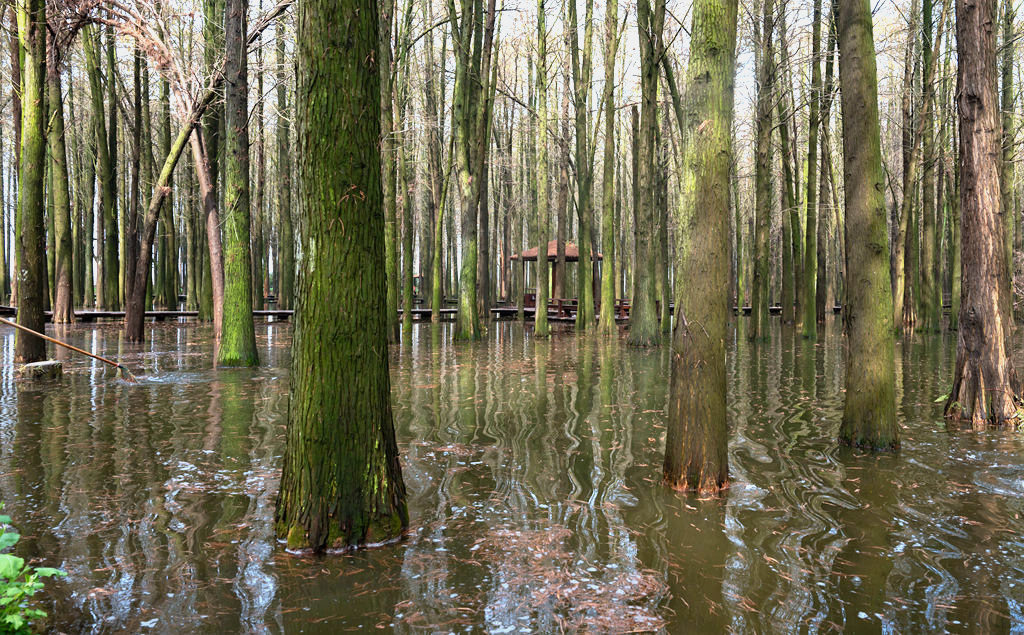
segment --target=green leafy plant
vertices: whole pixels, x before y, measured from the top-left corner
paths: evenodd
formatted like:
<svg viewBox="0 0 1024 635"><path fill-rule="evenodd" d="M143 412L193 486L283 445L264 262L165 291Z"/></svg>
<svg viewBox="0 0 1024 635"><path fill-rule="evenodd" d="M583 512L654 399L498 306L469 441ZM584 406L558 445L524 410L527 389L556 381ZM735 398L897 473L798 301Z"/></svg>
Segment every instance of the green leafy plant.
<svg viewBox="0 0 1024 635"><path fill-rule="evenodd" d="M42 610L31 606L30 601L33 596L45 587L42 579L67 575L62 570L46 567L36 567L26 564L24 559L9 553L0 553L0 632L9 633L31 633L31 622L45 618L47 614ZM10 516L0 515L0 551L10 550L20 539L20 535L12 529Z"/></svg>

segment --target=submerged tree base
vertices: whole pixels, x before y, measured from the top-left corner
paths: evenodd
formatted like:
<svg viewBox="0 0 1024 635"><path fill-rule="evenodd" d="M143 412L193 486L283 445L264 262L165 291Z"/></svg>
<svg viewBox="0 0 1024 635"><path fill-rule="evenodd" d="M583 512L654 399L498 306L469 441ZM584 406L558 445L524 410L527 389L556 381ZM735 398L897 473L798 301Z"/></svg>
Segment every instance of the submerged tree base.
<svg viewBox="0 0 1024 635"><path fill-rule="evenodd" d="M279 521L276 528L277 538L285 543L288 550L294 552L327 553L333 554L348 552L357 549L384 546L400 541L404 536L408 521L407 511L404 506L388 514L383 514L372 518L366 527L357 527L351 523L344 523L339 519L329 518L330 529L326 541L321 544L319 540L311 536L304 527Z"/></svg>

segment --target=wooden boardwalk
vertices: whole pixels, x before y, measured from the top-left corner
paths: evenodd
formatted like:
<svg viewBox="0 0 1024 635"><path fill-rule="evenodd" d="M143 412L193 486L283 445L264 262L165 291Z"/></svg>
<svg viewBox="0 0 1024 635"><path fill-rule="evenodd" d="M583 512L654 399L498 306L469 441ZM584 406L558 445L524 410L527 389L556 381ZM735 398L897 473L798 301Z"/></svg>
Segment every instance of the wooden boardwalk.
<svg viewBox="0 0 1024 635"><path fill-rule="evenodd" d="M125 311L87 310L75 310L75 320L84 323L91 323L101 320L124 320ZM190 310L156 310L145 312L145 318L160 322L198 317L198 311ZM282 321L292 320L294 310L270 309L270 310L253 310L254 317ZM505 305L490 308L490 316L496 320L513 320L518 318L519 307ZM549 308L548 320L554 322L575 322L575 315L554 309ZM431 321L432 311L428 308L414 307L412 311L413 321ZM441 309L441 321L453 321L459 309L454 308ZM16 317L16 307L0 305L0 317ZM732 308L735 314L751 315L753 309L749 306ZM524 319L534 320L536 307L524 307ZM769 306L770 315L781 315L781 306ZM628 323L629 317L616 316L616 323ZM839 314L843 308L836 304L832 309L833 313ZM52 313L47 310L44 314L47 321L52 320ZM397 315L402 316L403 310L399 307ZM670 312L675 308L670 304ZM949 310L948 304L944 309Z"/></svg>
<svg viewBox="0 0 1024 635"><path fill-rule="evenodd" d="M101 319L124 320L125 311L87 310L75 310L75 321L86 323L91 323ZM190 310L157 310L145 312L145 317L150 318L158 322L198 317L198 311ZM254 317L272 319L276 321L286 321L292 318L294 310L253 310ZM16 307L0 305L0 317L11 317L16 316ZM52 320L52 312L45 310L44 315L47 321Z"/></svg>

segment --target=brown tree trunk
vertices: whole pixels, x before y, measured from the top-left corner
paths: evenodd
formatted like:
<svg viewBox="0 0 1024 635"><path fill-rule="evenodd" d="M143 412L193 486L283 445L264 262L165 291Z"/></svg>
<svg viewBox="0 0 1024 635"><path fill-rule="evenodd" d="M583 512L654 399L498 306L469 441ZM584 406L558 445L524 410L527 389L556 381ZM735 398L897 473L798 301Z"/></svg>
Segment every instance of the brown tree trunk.
<svg viewBox="0 0 1024 635"><path fill-rule="evenodd" d="M1019 402L1019 382L1007 350L1008 332L1012 327L1003 308L1008 300L1006 257L1003 241L1004 231L1000 210L1000 125L996 86L996 61L995 44L996 0L956 0L957 51L959 60L957 93L959 120L962 290L956 362L952 387L945 407L946 417L970 422L976 430L991 424L1014 423Z"/></svg>

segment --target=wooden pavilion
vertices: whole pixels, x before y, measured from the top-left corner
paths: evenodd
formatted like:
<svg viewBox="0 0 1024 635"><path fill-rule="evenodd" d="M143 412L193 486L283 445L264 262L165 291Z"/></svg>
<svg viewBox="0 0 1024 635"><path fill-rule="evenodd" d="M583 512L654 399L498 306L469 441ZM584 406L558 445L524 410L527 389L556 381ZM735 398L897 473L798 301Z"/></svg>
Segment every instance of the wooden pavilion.
<svg viewBox="0 0 1024 635"><path fill-rule="evenodd" d="M549 284L553 284L557 274L561 274L564 281L564 272L559 271L558 254L559 240L550 240L547 245L547 260L551 269ZM510 261L517 261L522 265L523 280L526 281L526 263L538 261L539 247L534 247L510 256ZM600 281L598 267L598 262L602 260L602 253L596 253L591 256L593 298L599 307ZM580 259L580 250L576 244L569 242L563 242L566 263L578 263ZM563 307L567 311L576 304L577 298L553 298L549 292L550 302L558 307L558 311L562 313ZM528 292L524 288L523 307L536 307L536 292Z"/></svg>

